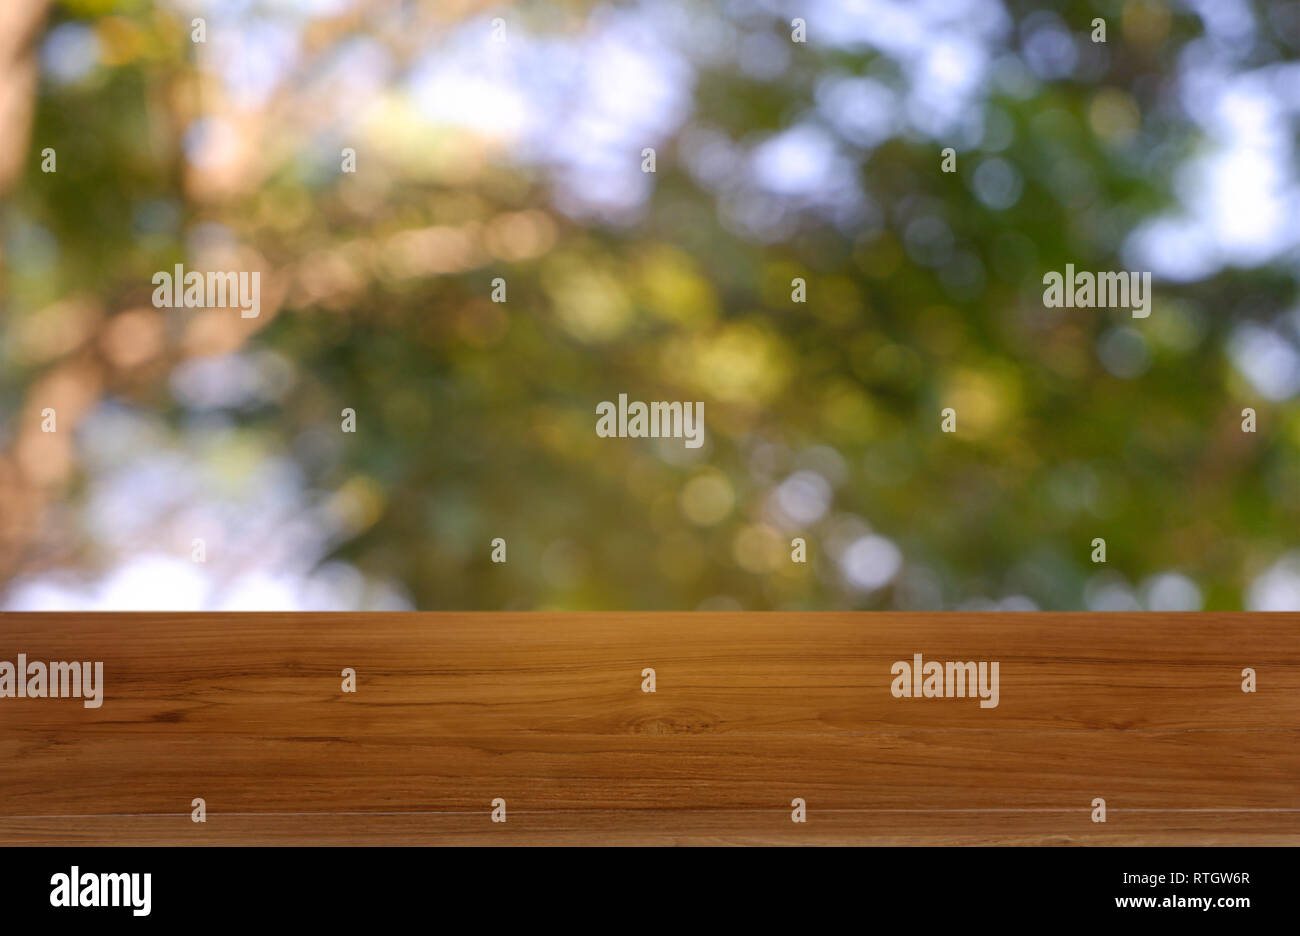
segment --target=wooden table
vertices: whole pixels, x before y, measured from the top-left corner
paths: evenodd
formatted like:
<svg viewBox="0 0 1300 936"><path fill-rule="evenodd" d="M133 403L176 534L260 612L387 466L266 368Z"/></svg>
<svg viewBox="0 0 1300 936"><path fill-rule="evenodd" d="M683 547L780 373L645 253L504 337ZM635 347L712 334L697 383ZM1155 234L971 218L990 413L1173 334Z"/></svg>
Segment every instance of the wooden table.
<svg viewBox="0 0 1300 936"><path fill-rule="evenodd" d="M25 614L0 615L0 660L103 661L105 702L91 710L75 699L0 699L0 842L11 844L582 844L767 843L792 844L1300 844L1300 614L790 613ZM984 709L972 698L895 699L890 666L918 654L935 661L998 661L999 705ZM342 692L344 668L355 669L357 692ZM1245 668L1256 670L1257 692L1242 692ZM192 821L195 798L204 799L206 822ZM791 821L796 798L806 804L806 822ZM655 692L643 692L645 669L654 668ZM505 801L505 823L491 818L497 798ZM1106 822L1094 822L1096 798L1105 800Z"/></svg>

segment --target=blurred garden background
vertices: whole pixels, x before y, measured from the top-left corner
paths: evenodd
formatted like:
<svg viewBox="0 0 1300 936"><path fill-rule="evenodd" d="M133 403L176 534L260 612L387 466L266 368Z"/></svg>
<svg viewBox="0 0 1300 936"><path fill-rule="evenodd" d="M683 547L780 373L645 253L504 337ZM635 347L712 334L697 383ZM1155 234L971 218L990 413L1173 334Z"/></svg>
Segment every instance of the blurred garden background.
<svg viewBox="0 0 1300 936"><path fill-rule="evenodd" d="M1300 4L1278 0L1117 0L1032 4L1003 0L806 0L484 3L467 0L5 0L0 12L0 607L11 609L835 609L1300 610ZM1069 263L1084 271L1152 271L1155 297L1146 320L1122 310L1044 309L1042 276ZM703 400L707 441L597 438L594 407L623 393L633 400ZM261 271L261 311L154 308L151 277L181 262L187 270ZM939 432L943 407L958 411L958 433ZM808 563L791 562L792 538L806 538ZM943 147L957 151L957 173L940 172ZM807 303L791 302L792 278L806 278ZM490 301L494 277L507 280L508 302ZM356 410L356 434L340 432L342 409ZM508 562L490 561L493 538L507 541ZM1241 431L1244 407L1257 410L1257 433ZM656 172L642 172L643 148L656 149ZM42 432L44 408L56 409L57 432ZM343 149L355 150L356 173L341 172ZM1096 537L1107 542L1106 564L1091 561ZM806 22L806 43L792 42L792 19ZM1094 18L1106 19L1106 42L1092 42Z"/></svg>

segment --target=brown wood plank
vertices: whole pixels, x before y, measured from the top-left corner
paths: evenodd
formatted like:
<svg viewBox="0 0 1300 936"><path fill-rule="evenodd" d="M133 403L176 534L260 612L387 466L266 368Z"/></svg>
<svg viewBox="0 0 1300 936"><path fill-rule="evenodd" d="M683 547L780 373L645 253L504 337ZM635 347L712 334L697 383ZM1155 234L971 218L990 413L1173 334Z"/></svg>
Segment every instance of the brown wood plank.
<svg viewBox="0 0 1300 936"><path fill-rule="evenodd" d="M690 810L547 812L512 812L507 824L493 824L486 809L473 813L444 814L276 816L211 813L203 826L190 822L189 812L167 816L0 820L0 841L17 845L75 845L79 846L146 845L431 845L876 845L899 846L948 845L1144 845L1251 846L1296 844L1300 826L1293 815L1200 813L1160 814L1114 812L1106 824L1091 823L1087 812L1004 814L830 813L810 809L807 824L793 824L786 809L737 813Z"/></svg>
<svg viewBox="0 0 1300 936"><path fill-rule="evenodd" d="M672 735L654 738L528 733L473 738L424 736L385 740L294 738L189 737L172 730L124 752L120 738L60 742L18 755L20 765L36 758L44 768L7 777L0 815L112 812L171 812L200 796L228 811L363 810L475 810L499 795L522 809L778 808L797 795L825 809L1085 807L1096 795L1115 805L1146 808L1279 807L1300 809L1300 731L1253 731L1224 738L1223 733L1065 734L933 731L853 737L768 736L761 739ZM87 764L112 768L88 772Z"/></svg>
<svg viewBox="0 0 1300 936"><path fill-rule="evenodd" d="M0 839L16 841L291 842L500 840L619 841L927 842L1048 841L1300 841L1300 614L541 614L4 615L0 620L0 660L103 660L106 704L90 711L73 699L0 699ZM928 660L997 660L1000 667L1000 705L982 710L975 699L894 699L889 664L919 652ZM791 798L807 800L811 833L789 820ZM506 797L511 820L503 826L486 819L494 796ZM1111 814L1104 826L1089 821L1089 803L1104 796ZM342 667L358 669L360 692L339 692ZM208 800L209 823L188 821L194 796ZM655 667L659 691L641 693L641 669ZM1258 693L1241 692L1241 669L1258 671Z"/></svg>

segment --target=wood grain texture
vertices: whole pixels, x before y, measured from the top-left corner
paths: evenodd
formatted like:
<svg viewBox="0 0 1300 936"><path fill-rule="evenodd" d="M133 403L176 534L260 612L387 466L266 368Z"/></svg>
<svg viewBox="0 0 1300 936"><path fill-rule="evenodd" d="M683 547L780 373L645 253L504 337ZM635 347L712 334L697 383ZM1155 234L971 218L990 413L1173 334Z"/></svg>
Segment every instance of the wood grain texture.
<svg viewBox="0 0 1300 936"><path fill-rule="evenodd" d="M221 614L5 615L0 618L0 660L103 660L105 704L90 711L72 699L0 699L0 842L19 844L583 844L587 843L964 844L1300 844L1300 614L866 614L438 613L434 614ZM916 653L928 660L996 660L1000 666L1000 705L982 710L975 699L895 699L889 666ZM1092 823L1090 803L1099 795L1107 800L1108 822ZM490 822L492 798L506 798L509 822ZM359 692L340 692L342 668L358 671ZM790 822L792 798L807 800L808 823ZM207 800L208 822L190 822L192 798ZM1256 694L1240 690L1245 666L1259 674ZM641 692L642 668L656 670L657 693Z"/></svg>

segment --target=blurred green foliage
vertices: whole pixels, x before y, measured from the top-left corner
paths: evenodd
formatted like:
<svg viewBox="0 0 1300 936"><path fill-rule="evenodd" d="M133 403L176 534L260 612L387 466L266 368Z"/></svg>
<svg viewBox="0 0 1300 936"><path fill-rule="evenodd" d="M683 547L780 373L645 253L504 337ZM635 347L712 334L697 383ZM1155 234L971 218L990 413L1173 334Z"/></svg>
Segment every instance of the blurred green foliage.
<svg viewBox="0 0 1300 936"><path fill-rule="evenodd" d="M979 608L1018 595L1045 609L1083 609L1100 572L1130 586L1172 570L1197 583L1207 608L1242 608L1250 582L1300 542L1300 417L1294 399L1271 402L1253 391L1224 353L1234 327L1295 305L1295 267L1274 264L1180 284L1158 280L1150 319L1099 309L1043 310L1041 276L1050 269L1124 270L1122 235L1173 204L1173 170L1202 145L1194 126L1165 102L1179 56L1202 31L1191 13L1150 5L1060 3L1054 10L1082 38L1094 14L1111 17L1106 64L1096 75L1040 82L1028 98L991 88L984 106L1012 141L1001 153L1024 187L1012 206L994 210L975 195L973 172L994 154L964 145L954 175L939 171L941 142L906 132L860 153L854 172L880 223L839 226L817 211L789 207L789 228L770 244L725 224L721 194L687 170L689 132L705 128L748 146L814 112L818 82L831 71L903 83L897 64L873 49L807 44L777 79L753 78L731 64L699 69L686 130L662 142L645 211L632 224L572 220L554 207L550 177L463 130L424 121L394 92L355 141L302 117L318 104L301 69L259 110L239 110L198 63L181 14L142 3L63 5L45 28L80 19L93 25L111 62L82 82L41 81L24 170L6 205L4 356L0 397L10 468L0 480L42 505L28 525L9 524L7 577L66 567L91 575L116 560L75 517L95 483L75 453L66 475L24 481L20 445L43 377L64 366L106 398L150 415L182 448L195 418L172 396L168 374L193 354L269 350L292 365L292 382L276 400L230 410L228 436L260 457L290 456L306 489L345 519L330 556L400 585L417 608ZM160 310L158 350L141 360L102 339L118 315L150 308L150 276L179 262L198 269L194 235L216 224L263 271L264 321L207 345L194 310ZM676 441L597 439L594 406L621 393L634 400L703 400L709 444L693 453ZM231 178L196 166L185 139L196 119L219 112L239 127L245 149ZM871 533L896 544L902 565L881 588L856 588L844 577L847 548ZM795 523L773 511L777 488L798 470L823 477L832 494L814 521ZM345 14L305 26L305 49L320 56L359 33L387 43L397 34ZM1150 363L1128 380L1104 368L1097 342L1114 327L1137 329ZM73 296L94 308L53 352L20 337ZM951 239L940 263L909 239L909 223L925 215L943 220ZM550 21L536 5L519 12L537 30L579 30L590 13L580 7ZM338 172L339 146L358 149L358 173ZM808 539L809 564L790 562L792 537ZM1163 30L1124 37L1124 15ZM957 434L939 432L941 408L958 410ZM489 541L506 538L509 563L491 563ZM1089 561L1094 536L1107 539L1107 566ZM1258 434L1240 432L1241 409L1258 410ZM338 432L343 407L357 411L357 434ZM489 301L495 276L508 280L508 303ZM791 303L791 278L806 278L808 302ZM1276 40L1259 55L1292 58L1296 49ZM57 150L58 172L42 174L40 151ZM772 16L765 27L784 42L789 28ZM1035 11L1010 4L1017 25Z"/></svg>

